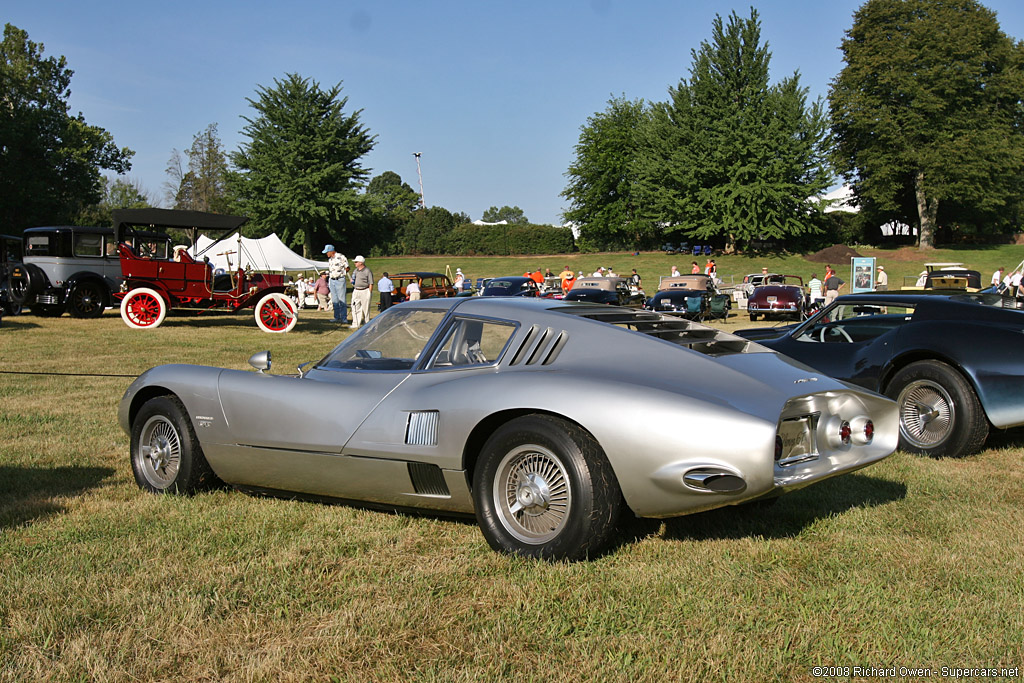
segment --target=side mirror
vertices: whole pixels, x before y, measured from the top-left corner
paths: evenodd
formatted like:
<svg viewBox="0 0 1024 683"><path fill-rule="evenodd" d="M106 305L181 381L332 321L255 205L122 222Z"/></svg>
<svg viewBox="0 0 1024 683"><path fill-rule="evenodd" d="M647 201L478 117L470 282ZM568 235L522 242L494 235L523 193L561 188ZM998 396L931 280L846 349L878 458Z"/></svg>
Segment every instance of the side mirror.
<svg viewBox="0 0 1024 683"><path fill-rule="evenodd" d="M257 353L251 356L248 361L251 366L258 370L261 374L271 369L271 353L268 349Z"/></svg>

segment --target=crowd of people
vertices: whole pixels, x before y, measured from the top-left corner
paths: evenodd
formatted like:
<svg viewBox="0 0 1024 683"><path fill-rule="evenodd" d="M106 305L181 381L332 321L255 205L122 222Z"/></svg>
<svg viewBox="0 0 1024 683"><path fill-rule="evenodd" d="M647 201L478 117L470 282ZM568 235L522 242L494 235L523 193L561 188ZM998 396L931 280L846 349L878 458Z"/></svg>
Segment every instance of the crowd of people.
<svg viewBox="0 0 1024 683"><path fill-rule="evenodd" d="M350 268L348 259L337 251L334 245L327 244L322 253L328 257L328 268L317 277L300 277L294 280L296 305L300 310L315 301L316 309L333 311L333 320L340 324L348 324L347 287L352 286L351 305L351 326L354 330L370 320L370 299L375 285L380 295L379 307L382 312L392 306L396 288L387 271L375 283L372 271L366 266L364 257L358 256L353 259L354 267ZM586 277L620 277L611 266L599 266L589 276L566 265L557 275L549 268L526 271L523 275L532 279L540 286L550 285L556 278L563 292L569 292L580 278ZM843 293L846 283L830 265L826 265L823 277L819 278L817 272L812 273L805 287L811 306L819 303L827 305ZM1024 274L1020 268L1008 273L1000 266L992 275L991 284L1005 294L1024 298ZM691 261L690 274L705 274L719 282L715 259L708 258L703 267L696 261ZM877 265L874 283L874 291L886 291L888 287L888 276L883 265ZM414 280L403 286L406 300L419 300L421 293L420 284ZM470 287L469 280L460 268L455 269L453 287L460 292ZM630 287L642 291L642 279L635 267L626 278ZM679 267L672 265L670 271L670 277L682 276ZM917 284L924 287L928 272L923 270ZM770 274L765 266L761 271L766 276Z"/></svg>

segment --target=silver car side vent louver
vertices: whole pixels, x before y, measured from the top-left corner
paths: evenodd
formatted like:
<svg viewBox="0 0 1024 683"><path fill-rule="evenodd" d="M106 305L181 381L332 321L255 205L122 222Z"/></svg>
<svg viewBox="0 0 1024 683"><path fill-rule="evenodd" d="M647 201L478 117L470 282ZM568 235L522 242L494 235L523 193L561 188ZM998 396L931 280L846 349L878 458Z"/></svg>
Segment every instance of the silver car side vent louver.
<svg viewBox="0 0 1024 683"><path fill-rule="evenodd" d="M510 365L524 364L529 365L541 364L546 365L552 364L568 340L568 333L562 331L557 333L549 327L542 330L534 324L528 331L522 343L513 356Z"/></svg>
<svg viewBox="0 0 1024 683"><path fill-rule="evenodd" d="M409 413L405 439L406 445L431 446L437 446L437 428L439 420L439 411L415 411Z"/></svg>
<svg viewBox="0 0 1024 683"><path fill-rule="evenodd" d="M442 470L438 466L430 464L410 462L408 466L408 472L416 494L424 495L450 497L450 492L446 484Z"/></svg>

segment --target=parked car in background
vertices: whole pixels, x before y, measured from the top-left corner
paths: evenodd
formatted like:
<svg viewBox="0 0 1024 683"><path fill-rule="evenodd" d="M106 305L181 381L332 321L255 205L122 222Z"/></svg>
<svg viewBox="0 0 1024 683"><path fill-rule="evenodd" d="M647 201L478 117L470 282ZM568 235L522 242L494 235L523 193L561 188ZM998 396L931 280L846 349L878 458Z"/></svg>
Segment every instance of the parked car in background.
<svg viewBox="0 0 1024 683"><path fill-rule="evenodd" d="M111 228L72 226L28 228L23 233L24 266L16 275L25 294L23 303L31 308L33 314L45 316L61 316L66 310L72 317L91 318L101 316L105 308L114 305L114 293L118 291L123 280L117 241ZM141 229L128 238L131 249L137 253L152 254L154 258L167 258L171 249L171 238L164 232Z"/></svg>
<svg viewBox="0 0 1024 683"><path fill-rule="evenodd" d="M907 291L924 290L955 290L971 292L976 292L982 290L984 284L980 272L966 268L964 264L959 262L945 262L943 263L926 263L924 272L915 280L912 276L905 278L905 283L902 289Z"/></svg>
<svg viewBox="0 0 1024 683"><path fill-rule="evenodd" d="M636 308L643 307L646 299L642 291L631 291L627 278L621 277L586 277L577 279L571 290L563 296L563 301L578 301Z"/></svg>
<svg viewBox="0 0 1024 683"><path fill-rule="evenodd" d="M507 277L496 277L488 280L479 294L486 297L538 297L541 288L533 278L522 276L509 276Z"/></svg>
<svg viewBox="0 0 1024 683"><path fill-rule="evenodd" d="M420 281L421 299L441 297L453 297L459 295L449 277L443 273L420 271L408 271L389 275L395 287L393 298L393 303L399 303L407 300L406 288L409 283L415 281Z"/></svg>
<svg viewBox="0 0 1024 683"><path fill-rule="evenodd" d="M713 278L707 275L694 274L675 277L664 277L660 279L658 293L646 300L645 309L700 320L711 317L727 318L731 307L731 297L727 294L718 291Z"/></svg>
<svg viewBox="0 0 1024 683"><path fill-rule="evenodd" d="M799 321L805 319L809 303L809 297L805 291L801 276L784 275L767 279L755 286L747 301L747 310L751 321L756 321L761 315L767 320L790 319Z"/></svg>
<svg viewBox="0 0 1024 683"><path fill-rule="evenodd" d="M983 446L991 427L1002 429L1024 425L1024 356L1021 352L1024 329L1024 311L1017 310L1015 300L995 294L889 292L844 295L802 324L783 327L740 330L737 334L791 357L823 373L884 394L897 401L900 417L900 447L907 451L936 456L962 456Z"/></svg>
<svg viewBox="0 0 1024 683"><path fill-rule="evenodd" d="M0 235L0 311L9 315L18 315L21 311L25 296L24 287L26 283L21 274L23 267L22 260L22 242L21 238L9 235ZM15 274L13 280L11 274Z"/></svg>
<svg viewBox="0 0 1024 683"><path fill-rule="evenodd" d="M640 310L507 296L423 299L387 309L301 374L272 375L270 352L256 353L249 361L259 372L189 365L165 365L150 369L133 382L120 402L117 419L130 438L129 459L138 487L151 492L188 494L223 482L244 490L362 502L388 509L423 509L475 516L486 540L497 551L533 557L574 560L598 556L635 517L662 518L770 498L874 463L892 453L898 439L895 405L888 399L828 377L756 344L693 322ZM631 360L628 364L609 362L608 349ZM309 405L332 406L331 410L309 411Z"/></svg>
<svg viewBox="0 0 1024 683"><path fill-rule="evenodd" d="M776 273L753 273L744 276L743 281L739 288L749 297L758 285L774 283L778 284L784 282L784 276Z"/></svg>

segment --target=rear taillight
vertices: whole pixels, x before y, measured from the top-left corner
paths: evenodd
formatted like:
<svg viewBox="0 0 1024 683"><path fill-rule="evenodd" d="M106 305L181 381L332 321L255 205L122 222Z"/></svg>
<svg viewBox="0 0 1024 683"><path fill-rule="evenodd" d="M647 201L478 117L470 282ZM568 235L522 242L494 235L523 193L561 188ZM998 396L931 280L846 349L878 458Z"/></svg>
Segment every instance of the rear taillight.
<svg viewBox="0 0 1024 683"><path fill-rule="evenodd" d="M840 427L839 434L840 440L843 445L849 445L851 439L852 429L849 422L843 421Z"/></svg>

